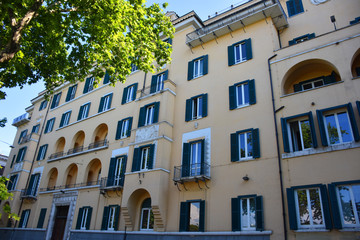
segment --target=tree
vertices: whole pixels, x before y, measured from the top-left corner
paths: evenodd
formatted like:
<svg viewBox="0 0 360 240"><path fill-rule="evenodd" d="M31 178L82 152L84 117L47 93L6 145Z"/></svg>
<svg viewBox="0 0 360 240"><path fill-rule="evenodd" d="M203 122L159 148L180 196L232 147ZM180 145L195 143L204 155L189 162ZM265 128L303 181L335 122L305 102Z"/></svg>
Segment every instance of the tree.
<svg viewBox="0 0 360 240"><path fill-rule="evenodd" d="M163 14L163 10L168 4L164 4L162 9L157 3L147 7L144 0L2 0L0 4L0 20L1 24L0 33L0 99L5 98L6 94L1 88L10 88L34 83L43 79L49 94L55 88L67 81L72 82L83 81L87 75L95 76L95 87L106 72L111 76L110 81L113 85L118 81L123 82L131 72L131 64L135 64L141 71L152 72L170 61L171 47L164 39L173 37L174 28L169 18Z"/></svg>

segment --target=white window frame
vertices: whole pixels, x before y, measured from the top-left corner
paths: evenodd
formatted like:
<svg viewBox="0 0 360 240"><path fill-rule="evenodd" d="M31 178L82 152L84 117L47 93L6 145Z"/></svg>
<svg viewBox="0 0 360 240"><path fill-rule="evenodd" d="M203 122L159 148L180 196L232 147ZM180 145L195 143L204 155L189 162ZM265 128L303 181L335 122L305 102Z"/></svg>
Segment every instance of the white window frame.
<svg viewBox="0 0 360 240"><path fill-rule="evenodd" d="M306 150L311 149L314 147L305 148L304 144L303 135L303 130L301 126L301 123L307 120L310 128L310 134L312 134L311 132L311 128L310 119L307 117L301 117L301 118L287 121L287 126L289 146L291 152L303 151ZM292 127L291 129L290 123L295 123L293 122L297 122L299 128L300 134L301 148L303 149L299 150L295 150L295 148L293 145L293 136L295 139L295 134L293 134ZM310 136L311 138L312 145L314 144L312 138L312 136Z"/></svg>
<svg viewBox="0 0 360 240"><path fill-rule="evenodd" d="M81 220L80 229L82 230L86 230L86 226L88 213L89 209L90 208L87 207L83 208L82 217L81 215Z"/></svg>
<svg viewBox="0 0 360 240"><path fill-rule="evenodd" d="M126 103L133 101L133 95L134 89L134 85L130 85L132 86L129 86L127 90Z"/></svg>
<svg viewBox="0 0 360 240"><path fill-rule="evenodd" d="M40 124L38 124L33 127L35 127L34 130L36 130L31 132L34 133L38 134L38 133L40 129L38 128L40 128Z"/></svg>
<svg viewBox="0 0 360 240"><path fill-rule="evenodd" d="M349 126L350 131L349 134L351 136L352 140L347 142L352 142L354 141L353 130L351 124L350 118L347 110L343 109L337 109L337 110L326 112L324 112L322 117L323 117L324 126L327 140L329 145L333 145L347 143L343 141L341 132L340 131L340 126L338 118L338 115L344 113L346 114L346 118ZM328 131L326 117L332 115L334 115L336 127L339 138L339 143L337 143L331 144Z"/></svg>
<svg viewBox="0 0 360 240"><path fill-rule="evenodd" d="M131 64L131 73L137 72L138 71L138 67L134 64Z"/></svg>
<svg viewBox="0 0 360 240"><path fill-rule="evenodd" d="M25 228L27 224L29 218L30 210L24 210L25 212L24 218L22 224L23 225L19 227L21 228Z"/></svg>
<svg viewBox="0 0 360 240"><path fill-rule="evenodd" d="M26 151L23 150L24 148L19 149L22 150L18 152L20 152L19 162L25 161L24 160L24 158Z"/></svg>
<svg viewBox="0 0 360 240"><path fill-rule="evenodd" d="M93 77L90 77L89 83L88 87L87 92L89 92L93 90L93 85L95 78L96 77L91 76Z"/></svg>
<svg viewBox="0 0 360 240"><path fill-rule="evenodd" d="M46 145L42 145L40 148L40 154L39 152L40 155L39 160L43 160L45 158L45 154L47 150L48 145L44 144Z"/></svg>
<svg viewBox="0 0 360 240"><path fill-rule="evenodd" d="M192 120L198 119L202 118L203 112L203 100L202 96L197 97L193 98L191 102L192 106L191 111L192 109ZM201 114L200 112L201 109Z"/></svg>
<svg viewBox="0 0 360 240"><path fill-rule="evenodd" d="M190 172L189 176L199 176L201 173L201 160L202 156L201 155L201 151L204 146L202 146L201 141L195 141L190 144ZM193 153L195 150L195 156Z"/></svg>
<svg viewBox="0 0 360 240"><path fill-rule="evenodd" d="M83 109L80 120L85 119L88 117L90 103L87 103L82 105Z"/></svg>
<svg viewBox="0 0 360 240"><path fill-rule="evenodd" d="M118 157L116 160L116 161L114 169L114 181L113 186L119 186L121 181L121 174L122 168L126 166L123 166L124 158L125 157Z"/></svg>
<svg viewBox="0 0 360 240"><path fill-rule="evenodd" d="M150 147L144 147L142 148L141 149L140 167L140 171L147 170L148 170L148 163L150 155Z"/></svg>
<svg viewBox="0 0 360 240"><path fill-rule="evenodd" d="M33 183L31 187L30 196L35 196L35 193L38 187L40 176L40 174L34 174L35 178L34 176L34 180Z"/></svg>
<svg viewBox="0 0 360 240"><path fill-rule="evenodd" d="M108 95L103 96L104 101L103 103L103 107L101 112L103 112L109 110L111 106L110 105L110 98L111 94L106 94Z"/></svg>
<svg viewBox="0 0 360 240"><path fill-rule="evenodd" d="M246 51L246 43L244 42L239 44L238 44L234 46L234 58L235 64L236 64L243 62L248 60L242 55L244 55L242 49L241 45L245 46L245 53ZM239 53L237 53L237 49L239 49ZM246 57L246 52L245 55Z"/></svg>
<svg viewBox="0 0 360 240"><path fill-rule="evenodd" d="M352 188L353 185L341 185L337 186L336 187L336 191L337 199L339 207L340 216L342 224L344 227L359 228L360 226L360 217L358 214L354 199L354 194ZM343 209L341 203L342 202L340 198L339 187L341 187L341 186L345 186L349 188L349 192L351 200L352 207L352 211L353 211L356 223L357 224L347 224L344 222L344 218ZM360 185L358 184L353 184L356 185Z"/></svg>
<svg viewBox="0 0 360 240"><path fill-rule="evenodd" d="M39 111L40 111L46 108L48 102L46 101L48 100L45 100L40 103Z"/></svg>
<svg viewBox="0 0 360 240"><path fill-rule="evenodd" d="M108 208L110 209L109 210L108 221L107 230L114 230L115 228L115 220L116 210L116 206L112 206Z"/></svg>
<svg viewBox="0 0 360 240"><path fill-rule="evenodd" d="M205 59L202 58L198 59L194 61L193 78L195 78L203 76L204 60Z"/></svg>
<svg viewBox="0 0 360 240"><path fill-rule="evenodd" d="M11 176L16 176L13 183L12 184L11 189L8 190L11 191L16 190L16 186L18 181L19 175L17 174Z"/></svg>
<svg viewBox="0 0 360 240"><path fill-rule="evenodd" d="M76 91L77 89L77 85L73 85L71 88L71 92L69 101L75 98Z"/></svg>
<svg viewBox="0 0 360 240"><path fill-rule="evenodd" d="M159 74L157 77L156 90L156 92L163 90L164 86L165 73L161 73L163 74Z"/></svg>
<svg viewBox="0 0 360 240"><path fill-rule="evenodd" d="M252 199L254 202L255 205L256 203L255 197L249 197L247 198L241 198L240 201L240 210L241 226L241 230L248 230L255 231L256 229L256 210L255 208L252 216L250 205L250 200ZM243 216L243 200L246 200L247 214L247 221L248 225L244 227L243 224L242 218ZM255 226L253 227L250 226L251 221L252 219L255 223ZM256 208L256 206L254 207Z"/></svg>
<svg viewBox="0 0 360 240"><path fill-rule="evenodd" d="M144 230L149 231L153 230L153 228L150 228L150 224L151 214L153 214L152 209L153 208L142 208L141 211L141 217L140 226L140 230ZM144 219L143 220L144 214L145 211L148 211L147 222L147 228L142 228L142 224Z"/></svg>
<svg viewBox="0 0 360 240"><path fill-rule="evenodd" d="M315 80L301 84L302 90L303 91L312 89L320 87L325 85L324 80L325 79L319 79ZM322 82L322 85L318 86L314 86L316 85L314 84L318 82ZM304 89L305 84L306 85L311 85L311 88Z"/></svg>
<svg viewBox="0 0 360 240"><path fill-rule="evenodd" d="M67 126L69 124L70 120L71 111L68 111L64 113L64 118L63 125L61 127Z"/></svg>
<svg viewBox="0 0 360 240"><path fill-rule="evenodd" d="M48 133L52 131L53 129L54 124L55 120L55 118L51 118L53 119L49 119L48 121L49 125L48 123L48 128L45 130L48 130L44 133Z"/></svg>
<svg viewBox="0 0 360 240"><path fill-rule="evenodd" d="M238 137L239 159L239 161L253 159L253 153L251 156L247 156L249 155L249 151L247 143L248 139L248 134L250 134L252 140L252 131L246 131L248 132L244 132L238 133L237 137ZM241 140L241 136L244 136L245 144L245 157L241 157L241 145L242 141ZM254 147L253 145L252 147ZM252 150L253 152L253 149Z"/></svg>
<svg viewBox="0 0 360 240"><path fill-rule="evenodd" d="M56 97L55 101L55 105L54 107L55 109L58 105L59 106L60 99L61 97L61 93L57 93L54 97L55 98Z"/></svg>
<svg viewBox="0 0 360 240"><path fill-rule="evenodd" d="M129 137L127 135L128 127L129 129L130 119L125 119L127 120L123 120L121 128L121 132L120 137L121 139Z"/></svg>
<svg viewBox="0 0 360 240"><path fill-rule="evenodd" d="M249 84L247 83L244 83L236 85L236 104L238 108L240 107L249 106L250 104L250 97ZM239 102L239 91L241 91L242 95L241 102ZM248 96L248 102L246 102L245 95L246 93ZM249 86L248 87L247 94L245 90L245 85Z"/></svg>
<svg viewBox="0 0 360 240"><path fill-rule="evenodd" d="M146 107L146 114L144 126L150 125L153 124L154 118L155 105L151 105Z"/></svg>

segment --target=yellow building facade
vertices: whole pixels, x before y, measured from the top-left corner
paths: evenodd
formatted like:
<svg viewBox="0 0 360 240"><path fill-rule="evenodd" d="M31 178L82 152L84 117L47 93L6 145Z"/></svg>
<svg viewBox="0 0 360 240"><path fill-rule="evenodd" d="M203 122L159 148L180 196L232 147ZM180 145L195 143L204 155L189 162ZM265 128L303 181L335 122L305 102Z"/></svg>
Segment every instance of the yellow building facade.
<svg viewBox="0 0 360 240"><path fill-rule="evenodd" d="M13 123L18 129L4 174L9 178L8 188L14 195L13 200L1 204L8 204L22 218L15 223L2 216L0 233L8 239L232 239L356 239L360 237L360 82L360 2L356 0L339 1L331 0L249 0L229 8L203 22L194 11L179 17L175 12L167 12L176 29L173 39L164 39L173 45L172 62L155 74L140 72L133 66L132 73L124 84L108 85L108 74L102 79L98 88L92 88L93 77L89 76L85 81L74 84L67 83L56 89L49 102L45 101L43 92L33 99L25 114L15 119Z"/></svg>

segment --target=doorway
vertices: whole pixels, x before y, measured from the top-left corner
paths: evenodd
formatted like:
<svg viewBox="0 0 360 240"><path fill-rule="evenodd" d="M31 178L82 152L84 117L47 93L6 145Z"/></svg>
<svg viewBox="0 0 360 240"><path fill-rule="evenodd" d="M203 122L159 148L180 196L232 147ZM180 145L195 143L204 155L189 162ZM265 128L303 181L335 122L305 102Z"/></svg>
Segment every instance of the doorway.
<svg viewBox="0 0 360 240"><path fill-rule="evenodd" d="M67 206L57 206L56 208L56 212L54 224L52 233L51 240L63 240L65 230L67 219L69 208L68 204Z"/></svg>

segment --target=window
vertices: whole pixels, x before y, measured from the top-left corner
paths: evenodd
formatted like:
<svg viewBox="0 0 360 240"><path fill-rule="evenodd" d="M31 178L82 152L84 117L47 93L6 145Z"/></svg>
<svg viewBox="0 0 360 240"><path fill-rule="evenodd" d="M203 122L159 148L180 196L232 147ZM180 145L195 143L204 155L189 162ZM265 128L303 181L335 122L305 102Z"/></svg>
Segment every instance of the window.
<svg viewBox="0 0 360 240"><path fill-rule="evenodd" d="M132 166L132 172L153 169L154 161L154 152L155 146L154 144L150 144L144 146L138 147L134 149L134 154Z"/></svg>
<svg viewBox="0 0 360 240"><path fill-rule="evenodd" d="M79 121L80 120L87 118L89 113L90 105L92 103L87 103L83 105L80 108L77 120Z"/></svg>
<svg viewBox="0 0 360 240"><path fill-rule="evenodd" d="M191 201L181 202L180 205L180 223L179 230L180 232L189 231L193 232L194 231L198 231L202 232L204 231L205 219L205 201L203 200L189 200Z"/></svg>
<svg viewBox="0 0 360 240"><path fill-rule="evenodd" d="M39 132L40 124L36 124L38 125L33 126L32 131L32 133L37 133L38 135Z"/></svg>
<svg viewBox="0 0 360 240"><path fill-rule="evenodd" d="M40 105L39 110L40 111L46 108L47 106L48 101L47 100L43 100L45 101L42 101Z"/></svg>
<svg viewBox="0 0 360 240"><path fill-rule="evenodd" d="M23 210L21 216L20 221L18 227L21 228L26 228L29 218L30 213L30 209L26 209L28 210Z"/></svg>
<svg viewBox="0 0 360 240"><path fill-rule="evenodd" d="M230 135L231 143L231 161L234 162L245 160L253 159L256 158L260 158L260 148L259 133L259 129L255 129L251 128L233 133Z"/></svg>
<svg viewBox="0 0 360 240"><path fill-rule="evenodd" d="M119 216L120 210L120 206L118 205L112 205L104 207L104 211L102 225L101 230L110 230L117 231L118 229Z"/></svg>
<svg viewBox="0 0 360 240"><path fill-rule="evenodd" d="M287 6L288 13L289 17L293 16L300 13L304 12L302 1L303 0L290 0L286 2Z"/></svg>
<svg viewBox="0 0 360 240"><path fill-rule="evenodd" d="M241 82L240 82L233 85L229 87L229 104L230 108L229 109L231 110L254 104L256 103L255 82L254 80L249 80Z"/></svg>
<svg viewBox="0 0 360 240"><path fill-rule="evenodd" d="M311 34L302 35L302 36L294 38L294 39L289 41L289 44L290 46L293 45L309 40L315 38L315 33L311 33Z"/></svg>
<svg viewBox="0 0 360 240"><path fill-rule="evenodd" d="M125 155L117 157L114 158L111 158L110 163L109 171L108 174L107 187L112 186L123 186L124 182L126 167L127 160L127 156Z"/></svg>
<svg viewBox="0 0 360 240"><path fill-rule="evenodd" d="M124 104L135 100L136 96L137 89L138 83L134 83L136 84L133 84L125 88L124 88L122 100L122 104Z"/></svg>
<svg viewBox="0 0 360 240"><path fill-rule="evenodd" d="M44 134L45 132L45 134L50 132L54 129L53 128L55 122L55 118L52 118L48 120L46 124Z"/></svg>
<svg viewBox="0 0 360 240"><path fill-rule="evenodd" d="M70 111L66 112L62 115L59 127L60 127L60 128L68 125L70 120L71 112L73 111Z"/></svg>
<svg viewBox="0 0 360 240"><path fill-rule="evenodd" d="M329 205L326 188L326 185L320 185L303 186L288 188L287 191L288 208L289 214L290 229L295 230L300 229L304 229L323 228L330 229L332 228L332 224L330 216Z"/></svg>
<svg viewBox="0 0 360 240"><path fill-rule="evenodd" d="M45 159L46 154L48 146L48 144L43 144L45 145L40 146L39 151L37 157L37 161Z"/></svg>
<svg viewBox="0 0 360 240"><path fill-rule="evenodd" d="M16 189L17 179L18 181L18 175L16 174L14 175L12 175L9 180L7 187L8 190L11 191Z"/></svg>
<svg viewBox="0 0 360 240"><path fill-rule="evenodd" d="M75 98L75 96L77 88L77 84L74 85L68 88L68 90L66 98L66 102L67 102Z"/></svg>
<svg viewBox="0 0 360 240"><path fill-rule="evenodd" d="M168 79L168 70L165 71L165 72L152 76L151 86L150 89L150 93L154 93L163 90L164 86L164 81Z"/></svg>
<svg viewBox="0 0 360 240"><path fill-rule="evenodd" d="M106 70L104 77L103 83L104 85L109 83L110 81L110 76Z"/></svg>
<svg viewBox="0 0 360 240"><path fill-rule="evenodd" d="M353 110L351 103L321 110L317 110L317 115L321 137L322 145L325 146L343 143L355 141L359 141L360 138Z"/></svg>
<svg viewBox="0 0 360 240"><path fill-rule="evenodd" d="M59 93L54 95L51 106L51 110L52 109L58 106L59 105L61 96L61 92Z"/></svg>
<svg viewBox="0 0 360 240"><path fill-rule="evenodd" d="M90 77L86 79L84 88L83 93L84 94L85 94L93 90L93 86L95 78L96 77Z"/></svg>
<svg viewBox="0 0 360 240"><path fill-rule="evenodd" d="M98 111L99 113L102 112L103 112L110 109L111 108L112 94L113 96L112 92L111 94L106 95L101 98Z"/></svg>
<svg viewBox="0 0 360 240"><path fill-rule="evenodd" d="M32 174L30 180L28 187L26 191L26 195L29 196L36 196L39 183L40 178L40 174L38 173L36 174Z"/></svg>
<svg viewBox="0 0 360 240"><path fill-rule="evenodd" d="M262 231L264 230L263 215L263 203L262 196L252 195L247 195L245 196L240 196L231 199L232 219L232 231L242 231L251 230Z"/></svg>
<svg viewBox="0 0 360 240"><path fill-rule="evenodd" d="M208 72L208 55L205 55L188 62L188 80L191 80L195 78L200 77L207 74Z"/></svg>
<svg viewBox="0 0 360 240"><path fill-rule="evenodd" d="M243 40L234 44L230 46L228 46L228 66L231 66L248 60L252 59L252 54L251 39L249 38L250 39Z"/></svg>
<svg viewBox="0 0 360 240"><path fill-rule="evenodd" d="M131 66L131 73L133 73L137 71L138 71L138 67L136 65L132 63Z"/></svg>
<svg viewBox="0 0 360 240"><path fill-rule="evenodd" d="M84 206L86 207L79 208L79 211L77 220L76 229L84 230L88 230L90 229L90 225L92 212L92 207L88 206Z"/></svg>
<svg viewBox="0 0 360 240"><path fill-rule="evenodd" d="M152 230L154 226L154 217L151 206L151 200L152 199L148 198L143 201L141 209L141 219L140 230Z"/></svg>
<svg viewBox="0 0 360 240"><path fill-rule="evenodd" d="M47 209L45 208L41 208L41 210L39 216L37 227L38 228L43 228L43 226L46 214Z"/></svg>
<svg viewBox="0 0 360 240"><path fill-rule="evenodd" d="M207 116L207 103L208 95L206 94L202 94L197 96L196 96L186 100L186 106L185 121L189 121L202 118Z"/></svg>
<svg viewBox="0 0 360 240"><path fill-rule="evenodd" d="M11 168L12 168L16 158L16 155L13 155L12 161L10 167Z"/></svg>
<svg viewBox="0 0 360 240"><path fill-rule="evenodd" d="M308 113L301 114L285 118L281 118L282 132L283 134L284 152L292 152L301 151L312 148L316 148L318 146L316 136L313 118L312 113L308 111Z"/></svg>
<svg viewBox="0 0 360 240"><path fill-rule="evenodd" d="M209 174L209 170L207 164L205 167L205 153L204 155L205 149L205 141L206 140L202 139L201 140L193 141L187 143L183 143L183 156L181 172L181 176L182 178L187 177L192 177L204 175L208 176Z"/></svg>
<svg viewBox="0 0 360 240"><path fill-rule="evenodd" d="M329 194L331 203L333 216L334 228L338 229L347 228L359 228L360 226L360 180L356 181L352 181L339 183L333 183L328 185L329 190Z"/></svg>
<svg viewBox="0 0 360 240"><path fill-rule="evenodd" d="M27 130L23 130L20 134L18 142L18 144L21 144L24 138L26 137L28 130L26 129Z"/></svg>
<svg viewBox="0 0 360 240"><path fill-rule="evenodd" d="M150 125L158 122L159 116L159 110L160 102L156 102L143 106L145 107L140 108L139 119L138 123L138 127L140 127Z"/></svg>
<svg viewBox="0 0 360 240"><path fill-rule="evenodd" d="M18 162L22 162L24 159L26 152L27 148L26 146L24 147L20 149L19 149L16 161L18 164Z"/></svg>
<svg viewBox="0 0 360 240"><path fill-rule="evenodd" d="M336 82L336 75L334 71L329 75L327 76L322 76L308 80L297 83L299 84L294 84L294 92L298 92L312 89L316 88Z"/></svg>
<svg viewBox="0 0 360 240"><path fill-rule="evenodd" d="M132 117L128 117L130 118L126 118L120 121L118 121L116 136L115 138L116 140L125 138L130 137L131 133L132 123Z"/></svg>

